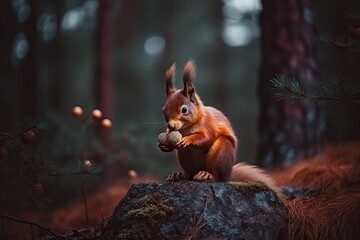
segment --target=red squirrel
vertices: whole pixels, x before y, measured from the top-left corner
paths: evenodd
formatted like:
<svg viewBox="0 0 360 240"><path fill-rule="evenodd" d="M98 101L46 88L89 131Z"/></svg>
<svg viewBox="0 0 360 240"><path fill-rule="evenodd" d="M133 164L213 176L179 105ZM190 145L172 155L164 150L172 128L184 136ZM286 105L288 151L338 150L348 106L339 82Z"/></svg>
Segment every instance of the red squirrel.
<svg viewBox="0 0 360 240"><path fill-rule="evenodd" d="M282 194L272 178L265 174L261 169L242 163L235 164L238 141L233 129L227 117L220 111L215 108L203 105L202 101L196 92L193 83L196 73L196 67L194 61L189 60L184 67L183 78L183 89L176 89L175 84L175 73L176 67L174 63L165 73L167 99L163 111L166 120L168 131L179 131L183 137L178 143L173 146L169 146L164 144L159 144L160 149L165 152L170 152L176 149L178 160L184 172L172 173L167 179L167 181L177 181L182 179L186 179L198 181L210 180L217 181L246 181L255 182L259 181L264 183L279 195Z"/></svg>

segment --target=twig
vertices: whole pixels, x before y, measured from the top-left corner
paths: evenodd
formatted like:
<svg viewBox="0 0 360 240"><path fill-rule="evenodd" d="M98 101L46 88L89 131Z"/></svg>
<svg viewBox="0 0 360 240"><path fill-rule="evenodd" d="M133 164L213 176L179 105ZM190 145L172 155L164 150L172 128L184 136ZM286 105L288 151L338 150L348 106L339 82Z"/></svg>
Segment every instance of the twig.
<svg viewBox="0 0 360 240"><path fill-rule="evenodd" d="M3 142L11 138L12 139L14 139L15 137L15 139L20 136L26 132L30 130L36 129L38 127L35 125L30 127L29 127L22 132L18 134L13 136L9 134L4 133L0 134L0 135L4 135L6 137L2 139L1 138L0 142Z"/></svg>
<svg viewBox="0 0 360 240"><path fill-rule="evenodd" d="M4 213L0 213L0 217L1 215L4 220L4 218L17 222L30 225L31 227L34 226L35 226L46 231L48 233L52 235L58 239L65 239L64 237L48 228L40 224L23 219L13 216Z"/></svg>
<svg viewBox="0 0 360 240"><path fill-rule="evenodd" d="M54 176L52 177L61 176L66 176L79 175L88 174L91 172L88 170L81 170L83 171L69 172L44 172L43 174L47 176Z"/></svg>
<svg viewBox="0 0 360 240"><path fill-rule="evenodd" d="M81 125L81 130L84 131L93 123L93 119L94 118L90 117Z"/></svg>
<svg viewBox="0 0 360 240"><path fill-rule="evenodd" d="M319 100L327 101L325 100L332 101L346 101L358 104L360 104L360 101L352 99L339 97L335 96L313 96L308 94L304 94L304 96L310 99Z"/></svg>
<svg viewBox="0 0 360 240"><path fill-rule="evenodd" d="M284 93L284 96L281 95L281 98L285 97L290 94L295 94L294 98L295 97L309 99L320 101L346 101L358 104L360 104L360 101L353 99L340 97L338 96L317 96L311 95L303 91L301 92L297 92L290 89L281 89L277 91Z"/></svg>
<svg viewBox="0 0 360 240"><path fill-rule="evenodd" d="M33 225L30 225L31 233L31 239L34 240L34 232Z"/></svg>
<svg viewBox="0 0 360 240"><path fill-rule="evenodd" d="M15 141L30 158L34 157L32 155L24 146L17 138L7 133L0 133L0 136L5 136L8 138L6 139L11 139ZM0 185L11 179L13 177L19 172L21 168L27 161L28 160L23 160L17 167L15 171L7 177L6 177L0 181Z"/></svg>
<svg viewBox="0 0 360 240"><path fill-rule="evenodd" d="M85 189L83 185L80 186L82 194L82 195L84 206L85 214L85 218L87 227L89 227L89 220L88 209L87 200L86 193Z"/></svg>
<svg viewBox="0 0 360 240"><path fill-rule="evenodd" d="M2 216L2 239L5 239L5 218L6 217Z"/></svg>

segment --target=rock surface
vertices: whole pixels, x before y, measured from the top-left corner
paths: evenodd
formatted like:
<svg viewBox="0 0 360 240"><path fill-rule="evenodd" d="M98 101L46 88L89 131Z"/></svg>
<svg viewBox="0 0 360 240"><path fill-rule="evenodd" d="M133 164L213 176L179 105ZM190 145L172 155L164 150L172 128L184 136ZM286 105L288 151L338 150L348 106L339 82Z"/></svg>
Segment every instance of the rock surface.
<svg viewBox="0 0 360 240"><path fill-rule="evenodd" d="M126 196L122 199L114 211L113 216L103 230L101 239L210 239L276 239L279 229L285 224L286 208L279 201L274 193L261 183L233 183L181 181L161 184L153 183L133 185Z"/></svg>

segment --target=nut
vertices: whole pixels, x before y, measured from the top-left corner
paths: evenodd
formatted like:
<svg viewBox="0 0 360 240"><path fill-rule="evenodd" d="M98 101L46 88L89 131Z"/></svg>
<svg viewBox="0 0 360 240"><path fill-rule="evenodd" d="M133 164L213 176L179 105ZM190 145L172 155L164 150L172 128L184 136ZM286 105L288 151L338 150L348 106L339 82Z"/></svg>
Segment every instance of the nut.
<svg viewBox="0 0 360 240"><path fill-rule="evenodd" d="M182 137L181 133L177 131L172 131L167 134L167 142L171 145L176 145L180 140L181 142Z"/></svg>
<svg viewBox="0 0 360 240"><path fill-rule="evenodd" d="M158 137L158 142L163 145L167 145L167 135L164 131L164 133L160 133Z"/></svg>

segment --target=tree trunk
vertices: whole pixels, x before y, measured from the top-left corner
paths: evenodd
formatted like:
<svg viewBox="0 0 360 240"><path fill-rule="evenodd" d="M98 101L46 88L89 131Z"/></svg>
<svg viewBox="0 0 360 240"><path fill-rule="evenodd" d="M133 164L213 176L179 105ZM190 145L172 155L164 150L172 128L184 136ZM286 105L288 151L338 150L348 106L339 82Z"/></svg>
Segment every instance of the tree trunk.
<svg viewBox="0 0 360 240"><path fill-rule="evenodd" d="M22 114L20 112L21 100L21 91L19 94L20 84L16 80L16 75L12 61L12 57L14 45L14 40L19 31L19 27L16 23L17 20L15 12L12 8L10 1L2 1L0 5L0 50L1 54L0 61L0 110L2 117L0 119L0 130L6 129L12 131L18 127L18 116Z"/></svg>
<svg viewBox="0 0 360 240"><path fill-rule="evenodd" d="M269 80L277 74L284 74L292 76L302 84L310 87L319 81L316 44L312 10L308 0L262 0L263 8L260 18L263 33L262 40L262 64L258 92L260 99L259 140L257 164L264 167L270 167L276 165L290 165L297 159L311 156L319 152L322 146L325 127L323 106L317 103L309 101L303 102L293 102L288 99L278 102Z"/></svg>
<svg viewBox="0 0 360 240"><path fill-rule="evenodd" d="M38 99L38 61L39 39L37 29L37 22L39 14L38 11L38 2L29 1L31 12L29 18L25 23L25 33L27 37L28 41L28 53L24 59L24 70L22 78L23 78L22 98L23 102L23 114L32 116L38 114L39 114Z"/></svg>
<svg viewBox="0 0 360 240"><path fill-rule="evenodd" d="M95 100L98 108L103 112L105 117L112 117L113 87L112 64L112 41L113 23L112 0L103 0L99 1L98 20L98 24L96 34L96 42L95 46L96 56L95 62L96 64L95 87L94 86L95 96ZM109 129L101 129L101 137L104 143L105 147L110 148L110 135Z"/></svg>

